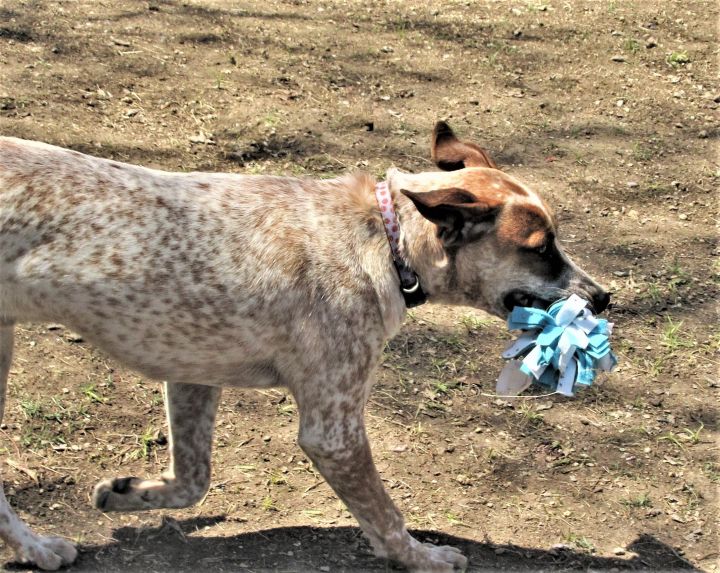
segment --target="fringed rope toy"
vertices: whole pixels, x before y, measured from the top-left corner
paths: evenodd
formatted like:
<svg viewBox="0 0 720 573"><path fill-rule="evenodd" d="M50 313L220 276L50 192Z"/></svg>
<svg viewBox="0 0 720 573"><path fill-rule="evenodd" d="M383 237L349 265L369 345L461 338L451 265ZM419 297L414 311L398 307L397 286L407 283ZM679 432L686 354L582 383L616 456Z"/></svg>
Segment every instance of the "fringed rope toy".
<svg viewBox="0 0 720 573"><path fill-rule="evenodd" d="M535 381L562 395L573 396L576 386L590 386L594 380L597 371L611 371L618 361L610 349L609 338L613 325L606 320L594 317L585 300L576 295L572 295L567 299L557 301L546 311L540 309L524 307L515 307L508 318L508 327L512 330L525 330L501 355L509 361L498 378L497 393L505 396L517 395Z"/></svg>

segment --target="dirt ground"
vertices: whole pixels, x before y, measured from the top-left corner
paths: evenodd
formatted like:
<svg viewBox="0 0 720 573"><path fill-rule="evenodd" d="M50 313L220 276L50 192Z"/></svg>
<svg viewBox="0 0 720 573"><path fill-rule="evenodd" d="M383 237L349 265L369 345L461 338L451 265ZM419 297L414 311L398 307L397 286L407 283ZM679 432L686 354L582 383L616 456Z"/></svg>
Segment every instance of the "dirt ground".
<svg viewBox="0 0 720 573"><path fill-rule="evenodd" d="M367 412L376 460L387 487L419 538L457 545L470 557L470 571L659 570L718 571L718 407L720 336L717 329L718 245L718 6L711 0L631 1L485 0L429 2L152 0L0 0L0 133L53 143L101 156L171 170L202 170L330 176L362 168L381 177L391 164L412 171L430 170L428 136L436 119L447 119L462 136L485 144L503 168L543 192L560 216L564 241L575 259L614 292L614 344L620 368L574 399L540 398L506 402L493 395L503 347L512 336L503 323L471 309L428 306L410 312L403 332L389 344ZM72 572L107 571L385 571L394 568L372 556L354 521L295 445L297 412L284 391L225 391L219 417L212 488L201 505L184 511L102 515L87 502L94 482L112 475L156 476L168 461L161 387L123 368L59 325L20 326L4 422L2 475L10 502L37 531L73 538L82 548Z"/></svg>

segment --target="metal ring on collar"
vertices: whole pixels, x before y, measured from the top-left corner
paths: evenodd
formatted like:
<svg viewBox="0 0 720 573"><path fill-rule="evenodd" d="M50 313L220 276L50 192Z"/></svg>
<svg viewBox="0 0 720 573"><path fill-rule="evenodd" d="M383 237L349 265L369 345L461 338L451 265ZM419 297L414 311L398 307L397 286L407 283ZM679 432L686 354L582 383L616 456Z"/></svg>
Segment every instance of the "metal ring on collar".
<svg viewBox="0 0 720 573"><path fill-rule="evenodd" d="M414 284L410 287L401 287L403 292L409 294L416 292L419 289L420 285L419 281L416 276Z"/></svg>

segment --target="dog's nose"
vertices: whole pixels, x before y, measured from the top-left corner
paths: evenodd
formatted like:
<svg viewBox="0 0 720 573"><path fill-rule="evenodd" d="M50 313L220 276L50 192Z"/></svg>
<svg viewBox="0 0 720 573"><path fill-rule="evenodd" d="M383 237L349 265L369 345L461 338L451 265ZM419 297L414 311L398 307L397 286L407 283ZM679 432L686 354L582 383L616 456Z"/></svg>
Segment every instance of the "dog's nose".
<svg viewBox="0 0 720 573"><path fill-rule="evenodd" d="M611 295L607 292L603 290L593 296L592 302L594 310L596 314L602 313L608 306L610 301Z"/></svg>

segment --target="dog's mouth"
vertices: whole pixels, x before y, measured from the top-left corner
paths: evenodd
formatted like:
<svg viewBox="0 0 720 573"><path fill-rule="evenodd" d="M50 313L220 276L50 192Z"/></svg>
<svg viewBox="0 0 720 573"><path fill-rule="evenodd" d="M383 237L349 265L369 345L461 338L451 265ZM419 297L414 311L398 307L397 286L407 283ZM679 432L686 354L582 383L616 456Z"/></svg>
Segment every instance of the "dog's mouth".
<svg viewBox="0 0 720 573"><path fill-rule="evenodd" d="M512 312L513 308L517 306L524 307L529 307L541 309L547 309L554 301L540 297L522 290L514 290L505 295L503 299L503 304L508 312Z"/></svg>

